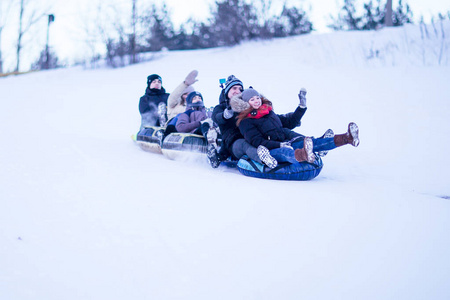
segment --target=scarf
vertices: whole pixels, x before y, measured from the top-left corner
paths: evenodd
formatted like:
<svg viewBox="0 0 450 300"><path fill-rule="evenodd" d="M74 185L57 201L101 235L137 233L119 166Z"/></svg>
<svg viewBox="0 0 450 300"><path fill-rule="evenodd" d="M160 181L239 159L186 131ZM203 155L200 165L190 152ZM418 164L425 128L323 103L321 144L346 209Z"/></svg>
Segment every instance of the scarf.
<svg viewBox="0 0 450 300"><path fill-rule="evenodd" d="M269 114L269 113L272 109L272 107L266 104L262 104L258 109L259 110L254 110L247 115L248 118L252 118L257 119L261 118Z"/></svg>

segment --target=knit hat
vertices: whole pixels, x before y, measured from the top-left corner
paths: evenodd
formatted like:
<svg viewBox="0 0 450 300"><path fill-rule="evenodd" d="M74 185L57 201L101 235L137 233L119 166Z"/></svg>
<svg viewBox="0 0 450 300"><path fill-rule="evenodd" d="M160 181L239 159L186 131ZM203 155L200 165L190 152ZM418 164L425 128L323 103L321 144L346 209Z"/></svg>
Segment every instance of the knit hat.
<svg viewBox="0 0 450 300"><path fill-rule="evenodd" d="M225 83L224 94L225 92L225 97L227 97L229 91L232 87L236 85L240 85L243 89L243 85L242 81L241 81L233 75L230 75Z"/></svg>
<svg viewBox="0 0 450 300"><path fill-rule="evenodd" d="M202 107L204 106L203 99L203 97L201 93L196 91L193 91L187 96L186 101L187 105L187 109L194 107ZM192 101L195 96L200 96L200 97L202 100L202 101L194 103L192 103Z"/></svg>
<svg viewBox="0 0 450 300"><path fill-rule="evenodd" d="M246 102L248 102L251 98L255 96L259 96L260 98L260 94L255 90L251 87L250 88L243 91L242 94L242 99Z"/></svg>
<svg viewBox="0 0 450 300"><path fill-rule="evenodd" d="M159 79L161 82L162 85L162 79L159 75L155 74L151 74L153 75L149 75L147 78L147 85L150 86L151 82L156 79Z"/></svg>
<svg viewBox="0 0 450 300"><path fill-rule="evenodd" d="M190 93L195 91L196 90L192 87L194 86L189 86L187 87L183 90L182 95L186 94L190 94Z"/></svg>

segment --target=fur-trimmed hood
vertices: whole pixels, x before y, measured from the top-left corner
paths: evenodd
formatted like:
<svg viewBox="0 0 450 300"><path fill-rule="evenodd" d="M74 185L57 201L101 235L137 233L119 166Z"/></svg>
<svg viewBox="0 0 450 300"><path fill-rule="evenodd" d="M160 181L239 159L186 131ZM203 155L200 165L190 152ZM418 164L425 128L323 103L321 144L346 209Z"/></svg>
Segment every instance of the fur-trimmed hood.
<svg viewBox="0 0 450 300"><path fill-rule="evenodd" d="M244 101L242 97L242 93L232 97L230 100L230 105L233 110L234 111L238 113L238 114L250 108L250 104L248 102ZM264 95L260 94L260 99L261 97L262 104L268 104L271 106L272 106L272 102L266 98L265 97Z"/></svg>
<svg viewBox="0 0 450 300"><path fill-rule="evenodd" d="M230 105L233 110L234 111L238 113L239 113L249 108L250 108L250 104L242 99L242 94L240 94L233 96L230 100Z"/></svg>

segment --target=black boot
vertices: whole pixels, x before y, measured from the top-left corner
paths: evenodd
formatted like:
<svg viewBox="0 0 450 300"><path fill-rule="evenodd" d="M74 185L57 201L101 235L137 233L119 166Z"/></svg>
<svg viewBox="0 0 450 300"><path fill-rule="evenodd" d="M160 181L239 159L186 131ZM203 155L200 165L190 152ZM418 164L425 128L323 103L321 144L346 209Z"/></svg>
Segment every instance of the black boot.
<svg viewBox="0 0 450 300"><path fill-rule="evenodd" d="M218 168L221 162L220 156L216 148L215 148L213 144L209 144L207 150L207 156L210 164L212 168Z"/></svg>

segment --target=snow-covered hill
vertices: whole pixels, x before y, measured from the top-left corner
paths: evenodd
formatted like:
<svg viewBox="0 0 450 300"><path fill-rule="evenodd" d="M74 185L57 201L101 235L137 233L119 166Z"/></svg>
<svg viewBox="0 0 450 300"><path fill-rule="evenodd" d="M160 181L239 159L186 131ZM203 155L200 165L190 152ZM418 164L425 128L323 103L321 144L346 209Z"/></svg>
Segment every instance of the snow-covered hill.
<svg viewBox="0 0 450 300"><path fill-rule="evenodd" d="M120 69L62 69L0 79L0 139L0 299L26 300L31 299L63 300L101 299L449 299L450 262L447 257L450 249L450 159L446 152L450 146L450 77L448 40L430 29L428 41L422 37L420 27L408 26L374 32L352 32L302 36L263 42L253 42L230 48L160 53L153 61ZM329 127L340 134L351 120L360 126L361 145L357 148L341 147L327 154L321 175L309 182L272 181L246 177L229 168L212 169L206 162L176 162L142 151L129 138L139 127L138 99L144 93L147 75L158 72L163 78L163 85L170 93L193 68L199 71L197 90L203 93L207 106L217 105L220 90L217 79L233 74L271 99L277 113L292 111L298 103L297 94L301 86L308 89L308 109L298 133L319 136ZM448 24L444 24L444 34L450 31Z"/></svg>

